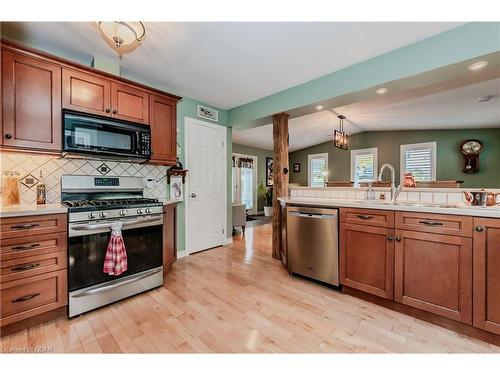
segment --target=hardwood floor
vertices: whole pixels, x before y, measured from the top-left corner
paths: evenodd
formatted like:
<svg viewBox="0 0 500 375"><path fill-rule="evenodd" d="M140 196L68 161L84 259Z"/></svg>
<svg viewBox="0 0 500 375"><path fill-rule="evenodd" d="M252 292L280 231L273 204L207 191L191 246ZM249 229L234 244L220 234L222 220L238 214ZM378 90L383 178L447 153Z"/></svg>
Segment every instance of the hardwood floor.
<svg viewBox="0 0 500 375"><path fill-rule="evenodd" d="M500 347L463 336L451 331L340 293L332 289L295 277L290 277L278 261L271 258L271 224L246 229L246 237L236 236L232 245L203 252L178 260L166 278L163 287L100 309L71 320L63 318L1 338L2 352L18 351L22 349L47 348L49 352L106 353L125 352L202 353L264 352L323 353L354 352L358 353L471 352L500 352Z"/></svg>

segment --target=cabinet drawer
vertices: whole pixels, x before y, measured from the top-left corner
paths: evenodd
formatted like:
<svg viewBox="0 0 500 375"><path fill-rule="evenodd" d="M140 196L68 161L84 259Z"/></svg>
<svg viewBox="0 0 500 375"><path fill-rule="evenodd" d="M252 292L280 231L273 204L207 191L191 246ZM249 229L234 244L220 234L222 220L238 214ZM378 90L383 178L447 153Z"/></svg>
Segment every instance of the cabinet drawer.
<svg viewBox="0 0 500 375"><path fill-rule="evenodd" d="M55 271L67 268L67 251L59 251L61 252L50 253L25 257L2 262L0 270L0 281L2 283L24 278Z"/></svg>
<svg viewBox="0 0 500 375"><path fill-rule="evenodd" d="M67 293L66 270L61 270L1 284L1 305L0 326L7 325L39 314L67 305Z"/></svg>
<svg viewBox="0 0 500 375"><path fill-rule="evenodd" d="M340 221L346 223L365 225L381 227L392 228L394 227L394 212L392 211L377 210L367 209L345 208L340 208Z"/></svg>
<svg viewBox="0 0 500 375"><path fill-rule="evenodd" d="M473 222L473 218L468 216L447 215L426 213L406 212L396 212L395 220L397 229L420 231L428 233L455 235L466 237L472 237Z"/></svg>
<svg viewBox="0 0 500 375"><path fill-rule="evenodd" d="M67 214L58 214L56 215L43 215L8 218L2 219L0 227L0 232L2 240L4 239L31 236L37 236L43 234L59 232L65 232L67 227Z"/></svg>
<svg viewBox="0 0 500 375"><path fill-rule="evenodd" d="M60 251L67 251L67 232L60 232L58 233L54 233L36 236L31 236L1 240L0 253L0 260L3 262L10 260Z"/></svg>

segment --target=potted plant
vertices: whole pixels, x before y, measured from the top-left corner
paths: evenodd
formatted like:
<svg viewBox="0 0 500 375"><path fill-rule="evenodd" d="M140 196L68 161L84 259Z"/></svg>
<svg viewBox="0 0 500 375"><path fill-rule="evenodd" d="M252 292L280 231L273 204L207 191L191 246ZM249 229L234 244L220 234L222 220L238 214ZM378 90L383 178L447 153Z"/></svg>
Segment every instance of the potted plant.
<svg viewBox="0 0 500 375"><path fill-rule="evenodd" d="M258 197L262 199L264 202L264 215L267 216L272 216L272 189L267 188L264 184L265 183L261 182L258 187L257 190Z"/></svg>

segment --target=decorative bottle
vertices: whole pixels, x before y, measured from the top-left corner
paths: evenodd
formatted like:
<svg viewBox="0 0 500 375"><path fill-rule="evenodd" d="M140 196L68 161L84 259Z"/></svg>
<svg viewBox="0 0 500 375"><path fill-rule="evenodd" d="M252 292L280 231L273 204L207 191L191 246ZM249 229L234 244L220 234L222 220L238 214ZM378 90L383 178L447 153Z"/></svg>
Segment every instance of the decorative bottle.
<svg viewBox="0 0 500 375"><path fill-rule="evenodd" d="M46 204L46 186L43 182L43 178L42 171L40 171L40 177L39 182L37 185L37 204Z"/></svg>

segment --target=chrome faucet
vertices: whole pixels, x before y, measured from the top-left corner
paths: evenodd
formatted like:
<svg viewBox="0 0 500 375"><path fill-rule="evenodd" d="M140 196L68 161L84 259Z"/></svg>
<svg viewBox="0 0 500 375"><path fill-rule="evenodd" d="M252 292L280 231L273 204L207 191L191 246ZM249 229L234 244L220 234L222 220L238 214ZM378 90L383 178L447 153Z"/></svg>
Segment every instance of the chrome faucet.
<svg viewBox="0 0 500 375"><path fill-rule="evenodd" d="M391 164L385 163L380 169L380 170L378 178L378 182L382 182L383 177L383 173L386 168L390 168L389 169L391 173L391 201L394 202L396 201L397 197L401 191L402 187L401 183L397 188L395 185L395 169Z"/></svg>

